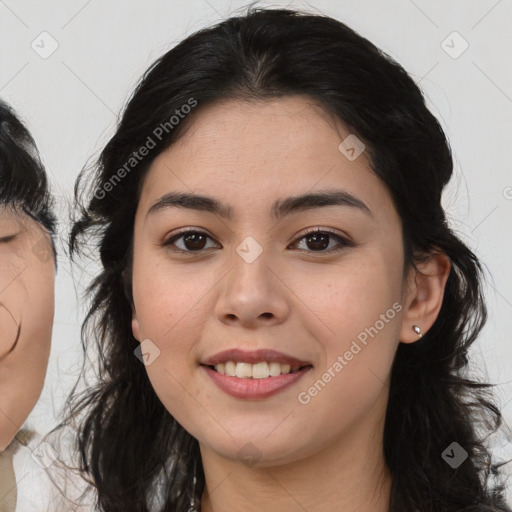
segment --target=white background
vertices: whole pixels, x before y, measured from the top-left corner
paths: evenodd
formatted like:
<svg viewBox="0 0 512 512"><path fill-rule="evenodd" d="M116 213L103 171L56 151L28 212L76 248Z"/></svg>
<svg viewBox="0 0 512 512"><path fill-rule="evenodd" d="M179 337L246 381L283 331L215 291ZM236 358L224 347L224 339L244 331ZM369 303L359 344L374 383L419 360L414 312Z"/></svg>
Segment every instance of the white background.
<svg viewBox="0 0 512 512"><path fill-rule="evenodd" d="M56 312L53 343L45 389L29 420L42 433L51 427L77 373L80 352L79 327L83 317L83 308L78 307L78 298L87 282L86 275L75 269L73 279L63 248L68 231L68 207L75 178L88 159L97 155L114 130L117 116L143 71L160 55L192 32L228 17L248 3L220 0L158 1L126 1L84 0L52 1L0 0L0 97L10 103L26 122L38 145L59 203L59 265L56 295ZM500 384L497 391L508 424L512 425L512 204L512 172L510 164L512 105L511 30L512 0L339 0L304 2L259 2L260 6L289 6L328 14L347 24L395 58L410 73L426 94L429 106L440 120L452 145L455 161L455 175L443 200L453 227L485 263L490 276L487 288L489 320L473 352L473 366L485 380ZM45 37L45 49L52 42L40 33L47 31L58 44L56 51L45 60L30 46ZM463 41L452 35L456 30L470 46L456 59L445 51L447 45L453 46L452 53L462 49ZM510 439L500 441L500 454L511 457Z"/></svg>

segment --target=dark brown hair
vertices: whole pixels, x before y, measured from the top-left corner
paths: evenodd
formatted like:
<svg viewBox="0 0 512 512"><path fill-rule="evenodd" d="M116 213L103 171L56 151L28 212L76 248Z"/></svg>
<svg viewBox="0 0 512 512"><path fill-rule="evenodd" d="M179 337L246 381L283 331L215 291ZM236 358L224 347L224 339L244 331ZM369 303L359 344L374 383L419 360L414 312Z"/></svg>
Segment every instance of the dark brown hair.
<svg viewBox="0 0 512 512"><path fill-rule="evenodd" d="M415 263L417 255L443 250L452 262L441 310L432 328L415 344L400 344L393 365L384 435L385 460L392 474L391 512L507 511L498 481L499 471L484 443L483 436L498 429L502 419L488 385L468 378L468 350L479 334L487 316L482 290L482 268L476 256L449 228L441 202L441 194L453 171L451 150L439 122L427 108L420 89L397 62L341 22L329 17L282 9L249 8L248 12L192 34L156 61L144 75L127 104L116 130L89 174L85 168L76 185L77 217L70 236L70 252L74 256L93 239L99 248L102 269L89 288L91 303L82 332L85 347L98 353L96 385L73 397L70 418L83 415L77 443L82 471L96 486L99 509L105 512L158 510L186 512L192 504L199 511L205 481L197 441L170 415L155 394L142 363L133 355L138 343L131 333L130 272L134 217L144 176L156 156L175 142L204 106L223 99L263 100L298 94L312 99L351 128L365 143L374 171L387 186L402 221L406 269ZM119 180L119 171L158 128L193 98L199 103L193 112L163 134L149 154ZM470 456L458 469L452 469L440 455L455 440ZM149 497L157 491L157 482L164 482L161 505L152 508Z"/></svg>

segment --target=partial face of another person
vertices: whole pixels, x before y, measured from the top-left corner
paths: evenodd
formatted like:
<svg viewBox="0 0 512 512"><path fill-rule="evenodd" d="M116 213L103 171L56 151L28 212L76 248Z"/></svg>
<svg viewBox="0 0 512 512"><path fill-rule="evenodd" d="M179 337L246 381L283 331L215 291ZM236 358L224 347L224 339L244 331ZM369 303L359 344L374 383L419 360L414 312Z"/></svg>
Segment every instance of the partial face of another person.
<svg viewBox="0 0 512 512"><path fill-rule="evenodd" d="M340 151L339 145L351 132L302 97L292 97L264 102L229 101L199 111L186 135L154 160L145 178L134 223L133 300L132 330L146 354L148 375L161 402L199 442L202 449L236 461L247 452L269 466L305 458L365 432L366 439L382 422L386 406L390 370L399 340L413 341L404 320L406 293L401 222L385 184L373 172L365 152L355 159ZM330 191L338 194L338 203L309 208L311 200L296 208L287 198ZM190 194L210 197L221 203L224 216L207 201L195 202L196 208L180 206L167 194Z"/></svg>
<svg viewBox="0 0 512 512"><path fill-rule="evenodd" d="M43 387L50 350L54 308L55 261L50 236L46 229L30 217L22 213L13 212L10 208L0 207L0 450L6 449L36 403Z"/></svg>

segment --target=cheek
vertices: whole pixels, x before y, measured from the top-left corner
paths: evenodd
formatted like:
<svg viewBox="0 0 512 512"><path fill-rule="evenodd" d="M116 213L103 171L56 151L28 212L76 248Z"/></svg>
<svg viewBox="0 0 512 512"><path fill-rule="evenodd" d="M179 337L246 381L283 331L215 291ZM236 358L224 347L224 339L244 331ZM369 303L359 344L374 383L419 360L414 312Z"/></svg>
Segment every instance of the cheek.
<svg viewBox="0 0 512 512"><path fill-rule="evenodd" d="M14 344L18 330L18 323L16 319L12 314L8 305L0 303L0 357L7 353Z"/></svg>
<svg viewBox="0 0 512 512"><path fill-rule="evenodd" d="M24 309L27 309L28 296L24 274L27 269L22 267L18 268L18 260L11 255L4 257L0 269L0 355L3 355L10 350L16 338L21 317Z"/></svg>
<svg viewBox="0 0 512 512"><path fill-rule="evenodd" d="M183 386L192 372L196 369L196 364L191 354L195 341L200 338L204 321L204 303L201 299L205 292L204 287L199 285L200 279L190 268L182 272L179 267L171 271L159 262L152 264L147 260L135 257L132 276L133 295L140 340L157 355L152 363L145 367L156 393L164 403L179 403L183 395Z"/></svg>
<svg viewBox="0 0 512 512"><path fill-rule="evenodd" d="M401 298L400 267L395 263L391 263L387 258L381 257L374 248L358 254L357 258L347 258L341 265L321 268L313 272L296 271L296 276L288 278L294 283L294 290L308 307L306 318L318 325L319 332L324 332L329 346L334 339L334 349L340 340L346 340L354 338L361 332L372 325ZM394 319L396 311L392 310L389 315ZM392 322L386 322L386 328Z"/></svg>
<svg viewBox="0 0 512 512"><path fill-rule="evenodd" d="M158 340L166 343L185 329L189 329L189 325L194 322L197 316L197 311L201 309L200 299L205 289L199 286L199 278L176 271L172 272L155 266L150 273L145 269L134 266L133 283L133 296L141 337Z"/></svg>
<svg viewBox="0 0 512 512"><path fill-rule="evenodd" d="M17 344L13 351L7 355L0 370L0 409L8 412L8 416L14 419L17 426L22 424L36 403L43 387L50 350L54 310L54 285L55 275L53 259L45 262L27 260L25 269L3 294L1 298L8 309L13 312L17 323L21 325L20 336ZM4 321L12 319L4 308L0 308L0 321L2 325L0 341L3 347L5 340ZM11 338L10 348L14 339L10 334ZM6 437L0 442L8 441ZM16 433L14 429L11 437Z"/></svg>
<svg viewBox="0 0 512 512"><path fill-rule="evenodd" d="M328 278L307 281L304 285L304 290L308 289L307 302L311 313L303 318L312 332L316 326L318 344L323 354L319 367L319 373L325 372L325 378L308 394L308 388L316 383L310 378L303 388L307 395L304 399L316 397L320 389L323 396L318 402L333 401L356 409L376 396L387 377L397 348L400 329L401 294L400 277L401 267L373 250L367 256L363 255L345 268L330 271Z"/></svg>
<svg viewBox="0 0 512 512"><path fill-rule="evenodd" d="M309 425L309 430L298 434L306 439L311 435L319 446L324 446L342 431L358 423L366 416L378 417L379 413L384 414L389 375L398 344L400 304L382 296L375 301L370 293L365 301L343 297L332 301L326 320L334 333L320 339L323 357L314 374L305 378L298 391L296 397L300 414L304 414L304 422Z"/></svg>
<svg viewBox="0 0 512 512"><path fill-rule="evenodd" d="M141 339L148 338L158 340L166 347L178 338L185 342L187 338L192 338L203 314L209 291L213 288L218 280L218 275L212 275L212 271L207 269L208 263L201 263L170 261L165 257L165 250L154 250L151 243L147 241L138 243L136 236L133 262L132 281L133 299L140 331Z"/></svg>
<svg viewBox="0 0 512 512"><path fill-rule="evenodd" d="M20 311L18 319L21 325L20 339L14 351L17 358L17 366L28 376L27 387L29 383L34 393L39 393L43 383L50 351L54 316L54 297L55 273L53 259L43 262L36 260L30 262L23 274L23 282L18 283L19 290L16 295L19 300L17 306Z"/></svg>
<svg viewBox="0 0 512 512"><path fill-rule="evenodd" d="M158 355L151 364L145 367L152 386L159 399L179 423L189 426L195 425L205 411L199 404L203 404L197 384L197 342L205 336L205 323L212 318L214 305L209 294L215 294L214 288L219 279L218 273L207 270L199 271L199 266L175 264L172 270L162 262L149 263L149 259L145 260L135 254L132 279L133 295L140 338L151 349L155 344Z"/></svg>
<svg viewBox="0 0 512 512"><path fill-rule="evenodd" d="M46 352L49 348L54 317L55 287L55 273L53 260L41 264L38 262L33 265L30 270L29 280L26 285L27 289L27 308L24 308L21 318L24 326L30 331L33 338L37 339L42 351Z"/></svg>

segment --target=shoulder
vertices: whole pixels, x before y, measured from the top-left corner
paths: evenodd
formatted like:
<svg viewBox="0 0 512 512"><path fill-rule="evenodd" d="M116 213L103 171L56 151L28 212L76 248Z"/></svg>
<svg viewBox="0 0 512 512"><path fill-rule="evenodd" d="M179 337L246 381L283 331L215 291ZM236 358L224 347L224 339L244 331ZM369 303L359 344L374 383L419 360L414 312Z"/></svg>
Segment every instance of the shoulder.
<svg viewBox="0 0 512 512"><path fill-rule="evenodd" d="M92 512L96 510L94 498L87 483L67 466L68 453L63 451L56 439L48 436L44 438L38 435L33 435L26 444L19 443L13 458L13 462L17 485L17 501L16 512L52 512L56 510L60 512Z"/></svg>
<svg viewBox="0 0 512 512"><path fill-rule="evenodd" d="M41 460L37 458L37 449L41 441L40 435L31 433L29 434L25 431L21 431L17 436L15 440L16 446L13 458L13 465L16 477L17 491L17 501L16 512L43 511L47 509L44 502L49 495L51 487Z"/></svg>

